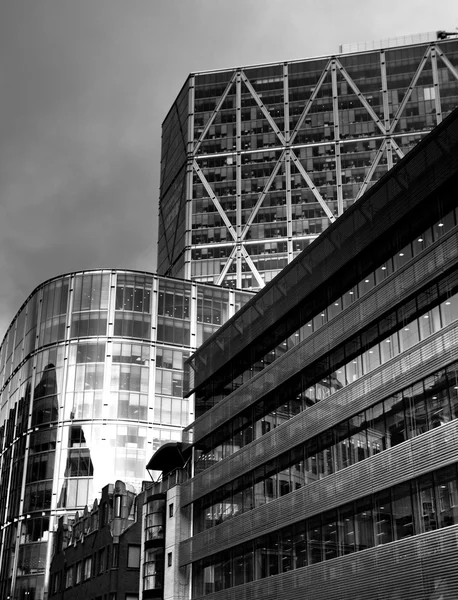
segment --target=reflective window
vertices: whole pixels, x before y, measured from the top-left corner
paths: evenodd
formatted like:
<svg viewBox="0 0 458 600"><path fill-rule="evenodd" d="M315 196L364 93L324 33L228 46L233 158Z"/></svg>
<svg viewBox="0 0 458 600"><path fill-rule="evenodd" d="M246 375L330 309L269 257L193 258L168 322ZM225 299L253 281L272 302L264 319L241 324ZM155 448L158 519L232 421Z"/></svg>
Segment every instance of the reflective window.
<svg viewBox="0 0 458 600"><path fill-rule="evenodd" d="M143 572L143 590L160 589L163 587L164 548L154 548L152 549L146 550L145 554Z"/></svg>
<svg viewBox="0 0 458 600"><path fill-rule="evenodd" d="M110 418L127 419L132 419L140 421L145 421L148 417L148 396L145 394L141 394L129 392L121 392L117 394L112 392L110 395L110 399L109 412Z"/></svg>
<svg viewBox="0 0 458 600"><path fill-rule="evenodd" d="M409 260L418 255L444 234L455 226L455 215L453 211L443 217L433 227L428 229L411 243L401 249L390 259L376 269L373 273L367 274L361 282L333 302L310 322L302 326L298 331L291 335L278 346L270 351L257 362L257 368L250 367L242 375L238 375L231 380L225 375L223 384L212 382L211 389L216 398L208 397L204 401L197 397L196 407L198 416L214 405L219 395L226 396L237 388L241 383L245 383L258 372L273 362L289 349L310 335L338 315L343 310L405 265ZM437 306L419 322L412 328L406 326L399 340L397 335L377 350L372 349L361 358L366 369L375 368L379 361L385 362L389 357L398 354L397 345L401 343L401 352L413 346L420 339L424 339L446 324L446 315L439 315ZM198 325L198 345L202 344L214 331L207 316L207 321ZM222 389L218 389L218 393L213 391L215 385L222 385ZM247 320L251 318L249 310L243 317ZM269 302L268 295L263 300ZM279 252L277 247L273 252ZM207 308L207 314L212 313ZM350 371L350 377L354 376Z"/></svg>
<svg viewBox="0 0 458 600"><path fill-rule="evenodd" d="M170 369L183 370L184 365L184 361L189 357L189 352L185 352L180 350L174 350L166 348L162 348L158 347L156 351L156 366L158 367Z"/></svg>
<svg viewBox="0 0 458 600"><path fill-rule="evenodd" d="M322 478L441 425L458 416L456 408L458 391L457 378L458 362L445 368L397 393L285 453L256 469L215 490L194 503L194 529L195 533L217 525L223 521L276 499L297 489L306 484ZM213 448L202 454L195 466L196 472L200 472L202 463L205 469L243 446L243 438L236 432L231 440L224 437L224 432L215 432L212 437ZM156 410L163 409L161 416L169 423L171 403L164 405L157 396ZM355 526L365 530L359 519ZM268 430L269 421L262 421ZM234 428L238 428L239 423L234 423Z"/></svg>
<svg viewBox="0 0 458 600"><path fill-rule="evenodd" d="M326 398L395 357L414 340L420 340L419 331L423 328L422 336L428 337L446 325L447 319L443 315L454 316L458 302L458 294L455 294L414 320L405 322L404 307L397 312L397 321L398 331L382 340L331 373L312 385L308 383L304 374L286 394L295 397L294 401L278 405L279 401L284 401L276 394L267 396L243 412L245 423L242 431L237 429L234 420L234 427L227 425L200 441L195 454L195 463L196 473L206 469L217 460L221 460L236 451L242 446L263 435L281 423L293 417L299 412ZM427 427L424 400L421 391L409 390L409 394L413 394L412 398L391 397L392 410L387 412L387 424L392 445L422 432ZM368 453L367 440L354 439L341 443L339 452L341 464L345 466L355 461L355 451L359 457ZM321 464L312 468L329 469L327 459L324 454L320 459ZM363 347L362 339L354 341L355 348ZM393 317L390 321L390 327L397 325ZM224 453L219 451L219 447L224 442ZM370 444L378 445L376 440L369 440ZM416 304L412 303L410 310L415 309ZM379 326L373 328L376 335ZM420 327L420 323L428 323Z"/></svg>
<svg viewBox="0 0 458 600"><path fill-rule="evenodd" d="M94 273L88 273L75 276L73 298L73 312L100 310L108 310L109 282L110 277L108 274Z"/></svg>
<svg viewBox="0 0 458 600"><path fill-rule="evenodd" d="M130 545L128 546L127 567L130 568L136 568L138 569L140 565L140 546Z"/></svg>
<svg viewBox="0 0 458 600"><path fill-rule="evenodd" d="M458 519L457 504L457 465L454 464L376 493L270 533L193 563L193 595L199 596L284 572L349 554L444 527L456 524Z"/></svg>
<svg viewBox="0 0 458 600"><path fill-rule="evenodd" d="M116 342L113 343L112 358L113 363L131 363L143 365L148 364L150 356L150 350L149 346L137 344L121 343Z"/></svg>
<svg viewBox="0 0 458 600"><path fill-rule="evenodd" d="M151 311L151 297L152 277L130 274L118 274L117 278L116 295L116 302L115 306L116 310L121 310L150 313Z"/></svg>
<svg viewBox="0 0 458 600"><path fill-rule="evenodd" d="M75 345L70 345L69 362L72 363L105 362L106 346L105 342L85 343L79 342L76 347L76 358L75 355Z"/></svg>
<svg viewBox="0 0 458 600"><path fill-rule="evenodd" d="M191 289L189 285L183 284L179 282L167 282L161 279L159 283L158 304L158 315L175 318L176 319L189 319L189 315L190 293Z"/></svg>
<svg viewBox="0 0 458 600"><path fill-rule="evenodd" d="M99 336L106 336L107 332L107 311L94 311L96 312L79 313L75 313L72 315L71 330L71 337L80 338L78 337Z"/></svg>
<svg viewBox="0 0 458 600"><path fill-rule="evenodd" d="M151 319L150 315L124 312L117 311L115 314L114 331L114 335L118 337L151 339Z"/></svg>
<svg viewBox="0 0 458 600"><path fill-rule="evenodd" d="M157 341L173 344L190 346L190 327L189 322L176 319L162 317L158 317L157 330Z"/></svg>

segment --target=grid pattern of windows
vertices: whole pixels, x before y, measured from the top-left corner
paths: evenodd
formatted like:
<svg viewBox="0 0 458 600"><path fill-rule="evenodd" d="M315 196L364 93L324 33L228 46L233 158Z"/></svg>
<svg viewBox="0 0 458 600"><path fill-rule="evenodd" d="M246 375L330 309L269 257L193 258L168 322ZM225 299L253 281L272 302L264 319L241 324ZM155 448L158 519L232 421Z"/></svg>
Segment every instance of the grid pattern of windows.
<svg viewBox="0 0 458 600"><path fill-rule="evenodd" d="M300 520L293 525L283 528L197 562L193 566L193 597L198 597L235 586L356 552L423 533L450 526L458 523L458 485L457 464L410 480L305 520Z"/></svg>
<svg viewBox="0 0 458 600"><path fill-rule="evenodd" d="M365 276L362 280L325 308L310 321L291 334L278 345L259 359L240 375L232 374L230 368L224 369L219 381L214 379L209 387L211 398L206 393L206 389L199 390L196 396L196 409L197 415L245 383L288 351L339 315L344 310L382 283L391 275L402 268L413 259L447 234L456 226L458 214L456 208L444 216L431 227L429 227L408 244L399 249L394 256L387 260L375 270ZM415 331L411 329L412 337ZM413 336L411 342L415 343Z"/></svg>
<svg viewBox="0 0 458 600"><path fill-rule="evenodd" d="M143 590L149 590L160 589L163 587L164 567L164 548L154 548L146 551L145 556L145 560L143 570Z"/></svg>
<svg viewBox="0 0 458 600"><path fill-rule="evenodd" d="M195 454L195 469L197 474L202 471L277 427L300 412L329 397L344 387L351 384L401 353L458 319L458 294L456 294L412 321L405 322L403 311L399 311L398 330L378 343L359 354L330 373L321 375L315 383L304 377L297 385L289 400L285 402L285 398L275 393L255 405L239 415L237 419L217 430L198 444ZM364 350L364 345L360 343L356 346Z"/></svg>
<svg viewBox="0 0 458 600"><path fill-rule="evenodd" d="M169 165L171 146L178 143L169 137L171 131L187 131L182 112L170 111L163 125L163 170L161 174L161 229L159 239L159 272L234 287L260 288L323 231L394 165L456 106L458 99L456 88L457 40L453 39L396 48L230 70L224 72L191 74L187 83L192 91L186 99L187 85L180 92L179 102L193 131ZM189 235L183 235L183 217L187 214ZM192 178L186 179L186 158L192 167ZM241 238L242 247L236 256L234 240ZM186 200L191 206L178 210Z"/></svg>
<svg viewBox="0 0 458 600"><path fill-rule="evenodd" d="M216 490L194 503L194 533L213 527L224 521L290 493L308 484L377 454L444 424L458 417L458 363L454 363L448 367L437 372L344 421L319 435L312 438L253 471Z"/></svg>
<svg viewBox="0 0 458 600"><path fill-rule="evenodd" d="M34 564L34 573L41 574L33 583L35 597L45 594L44 580L51 516L68 512L72 515L92 504L99 489L109 481L124 480L139 488L146 475L145 466L154 449L167 442L180 439L182 426L188 423L188 400L181 400L183 384L183 361L190 353L189 314L197 311L197 297L191 297L191 285L170 279L164 280L149 274L131 272L96 271L67 275L50 281L37 288L14 320L0 349L0 521L6 525L0 532L0 543L5 549L4 556L18 556L18 568L27 571L26 561ZM157 332L151 328L151 311L161 293L163 298L163 318L171 321L168 331L172 340L187 344L183 349L164 348L157 342ZM156 401L151 389L150 365L156 353L158 372L165 374L158 385L161 391ZM0 566L0 598L12 593L9 587L9 569L5 561ZM88 570L95 573L101 568L95 557L91 567L81 564L81 579ZM228 304L229 291L215 290L219 302ZM239 293L236 300L241 304L252 295ZM201 297L205 286L196 286ZM183 337L183 322L187 328L188 334ZM211 287L205 295L211 300Z"/></svg>

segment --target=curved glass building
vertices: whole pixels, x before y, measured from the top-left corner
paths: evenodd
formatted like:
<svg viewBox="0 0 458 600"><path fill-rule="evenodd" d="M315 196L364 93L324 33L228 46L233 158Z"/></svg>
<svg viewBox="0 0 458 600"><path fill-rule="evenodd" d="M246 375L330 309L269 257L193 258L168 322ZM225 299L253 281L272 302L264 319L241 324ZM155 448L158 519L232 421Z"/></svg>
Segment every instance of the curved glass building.
<svg viewBox="0 0 458 600"><path fill-rule="evenodd" d="M138 491L146 476L145 465L155 450L166 441L181 439L181 429L193 419L193 402L182 397L184 359L239 308L252 294L131 271L99 270L67 274L48 281L36 288L20 309L7 331L0 349L0 500L1 543L0 556L0 598L43 599L51 551L50 534L58 516L74 512L92 503L106 483L121 479Z"/></svg>

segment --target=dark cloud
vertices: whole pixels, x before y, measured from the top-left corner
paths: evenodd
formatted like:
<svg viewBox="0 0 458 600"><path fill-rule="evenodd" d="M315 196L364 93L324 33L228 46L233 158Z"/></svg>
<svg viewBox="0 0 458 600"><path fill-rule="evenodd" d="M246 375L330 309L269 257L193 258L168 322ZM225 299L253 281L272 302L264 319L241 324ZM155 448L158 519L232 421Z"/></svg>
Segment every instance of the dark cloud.
<svg viewBox="0 0 458 600"><path fill-rule="evenodd" d="M101 267L154 270L160 153L160 124L189 72L338 52L338 44L457 26L455 2L442 2L440 16L430 1L388 2L349 0L345 2L302 0L87 0L13 0L0 7L0 339L17 309L36 285L62 272Z"/></svg>

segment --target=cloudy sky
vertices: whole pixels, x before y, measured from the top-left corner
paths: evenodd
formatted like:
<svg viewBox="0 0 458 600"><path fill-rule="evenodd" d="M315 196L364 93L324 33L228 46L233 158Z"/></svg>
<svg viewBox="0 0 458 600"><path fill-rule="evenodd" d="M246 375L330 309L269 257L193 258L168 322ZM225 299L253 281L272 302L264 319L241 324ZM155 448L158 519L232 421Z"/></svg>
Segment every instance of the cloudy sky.
<svg viewBox="0 0 458 600"><path fill-rule="evenodd" d="M1 0L0 13L0 341L16 311L34 287L46 279L65 272L101 267L155 270L161 127L162 121L189 72L336 53L340 44L442 29L454 30L458 25L458 3L454 0L221 0Z"/></svg>

